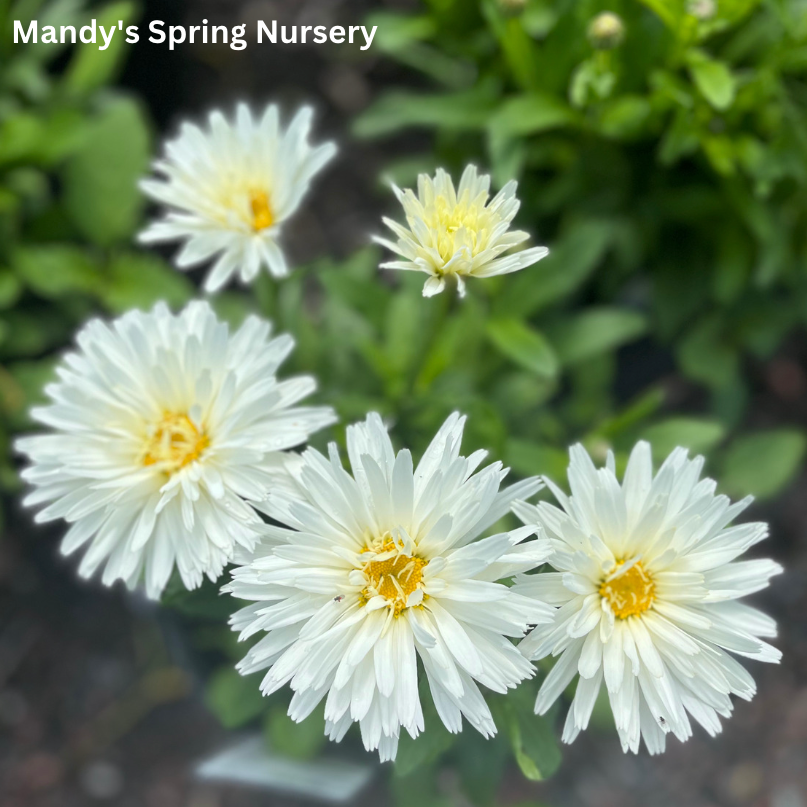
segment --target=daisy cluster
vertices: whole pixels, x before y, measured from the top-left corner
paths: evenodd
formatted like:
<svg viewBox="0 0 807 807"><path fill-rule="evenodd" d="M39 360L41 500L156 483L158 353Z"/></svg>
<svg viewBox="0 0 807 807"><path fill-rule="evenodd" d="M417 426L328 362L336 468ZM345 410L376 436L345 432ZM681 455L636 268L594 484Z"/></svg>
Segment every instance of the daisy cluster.
<svg viewBox="0 0 807 807"><path fill-rule="evenodd" d="M408 449L396 451L379 414L346 428L347 468L338 449L294 451L337 418L328 406L304 404L317 385L310 376L278 377L295 343L255 316L233 332L207 302L197 301L176 314L160 303L151 312L131 311L110 323L94 320L83 327L32 417L46 430L16 443L29 462L22 476L32 488L24 503L38 508L36 521L66 521L63 554L82 552L78 573L161 596L173 574L189 590L232 569L224 590L241 603L230 622L242 640L256 639L237 668L245 675L261 670L263 694L291 688L291 719L302 721L324 702L325 732L336 742L357 722L366 748L393 760L403 729L413 738L425 730L421 697L427 691L445 728L459 733L464 720L487 738L497 731L484 692L506 693L556 659L541 684L535 707L542 714L577 680L562 736L569 743L586 727L601 691L608 698L624 750L661 752L668 733L686 741L696 722L715 735L734 707L732 697L751 699L755 683L736 656L776 663L781 654L765 640L777 633L773 620L742 601L782 570L774 561L738 559L767 535L766 524L733 524L750 500L732 504L703 473L703 459L676 448L654 475L650 445L638 443L620 482L613 453L599 469L581 446L571 448L568 496L552 480L534 477L506 486L507 469L480 450L465 457L460 450L465 419L456 413L447 419L417 463ZM234 276L250 283L263 268L279 279L290 271L280 245L281 231L300 206L312 180L336 153L333 144L310 145L311 109L302 109L285 129L274 105L257 118L243 105L233 121L213 112L205 129L187 123L141 186L165 210L141 235L145 243L181 241L177 268L213 263L204 288L216 292ZM523 248L529 234L510 229L519 207L514 181L490 198L490 179L469 165L456 188L446 171L419 178L417 192L395 188L407 224L383 219L397 240L376 239L400 257L385 267L425 273L424 296L438 294L452 282L463 296L467 280L523 270L548 254L544 247ZM559 504L527 502L546 486ZM503 522L512 511L524 525Z"/></svg>

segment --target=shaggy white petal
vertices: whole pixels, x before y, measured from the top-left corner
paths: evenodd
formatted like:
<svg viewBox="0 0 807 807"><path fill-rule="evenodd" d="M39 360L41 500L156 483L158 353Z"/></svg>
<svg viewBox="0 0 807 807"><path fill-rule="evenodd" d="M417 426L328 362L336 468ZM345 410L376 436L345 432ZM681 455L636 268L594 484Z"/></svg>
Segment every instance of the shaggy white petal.
<svg viewBox="0 0 807 807"><path fill-rule="evenodd" d="M210 114L208 132L189 122L183 125L177 138L166 143L164 157L152 165L158 177L141 181L142 191L166 208L164 217L152 223L139 237L145 243L184 241L174 263L183 270L216 260L205 282L205 290L213 293L225 285L235 273L243 283L250 283L264 266L273 277L282 278L290 271L278 242L283 223L295 213L314 178L337 152L332 142L312 148L308 141L313 113L308 106L301 109L285 130L281 127L277 105L270 105L258 120L243 103L230 123L219 111Z"/></svg>
<svg viewBox="0 0 807 807"><path fill-rule="evenodd" d="M462 715L487 737L496 730L476 682L503 693L535 672L510 639L523 637L529 627L551 619L551 606L517 594L499 579L536 568L552 550L544 539L531 540L534 530L521 528L478 541L479 536L504 514L515 496L530 497L543 485L535 478L498 492L504 473L498 463L474 474L484 455L460 456L464 419L455 414L445 422L416 468L408 449L395 453L381 417L371 413L365 422L348 428L346 437L353 475L344 470L335 445L327 458L309 448L294 473L297 494L273 493L258 507L291 529L273 529L233 573L233 581L224 588L237 598L254 601L231 619L242 639L265 630L268 635L250 650L238 667L244 674L268 667L261 689L268 694L288 682L295 693L289 715L302 720L325 697L326 734L339 741L351 722L359 722L366 749L377 750L382 760L395 758L401 726L414 738L425 727L418 692L417 657L421 658L438 713L450 732L460 731Z"/></svg>
<svg viewBox="0 0 807 807"><path fill-rule="evenodd" d="M490 176L479 175L475 166L468 165L456 190L450 176L442 169L438 169L434 179L425 174L419 175L417 195L411 190L393 189L404 210L408 228L386 217L383 223L398 237L395 242L379 237L373 239L404 259L382 263L382 268L422 272L429 275L423 289L423 296L430 297L440 293L446 288L446 277L454 278L460 297L465 295L465 277L487 277L515 272L534 264L548 254L548 248L537 247L509 253L529 238L528 233L508 230L521 205L516 197L517 182L511 181L491 200L489 196Z"/></svg>
<svg viewBox="0 0 807 807"><path fill-rule="evenodd" d="M71 524L61 547L65 555L87 546L79 571L88 577L104 564L103 581L107 586L120 579L133 588L143 580L148 596L158 599L176 565L186 587L197 587L205 575L215 581L238 547L252 548L266 526L249 502L265 498L271 490L290 486L284 451L305 443L311 433L335 421L331 409L294 406L314 389L313 379L301 378L278 383L277 370L294 345L289 336L270 338L270 324L251 316L234 335L205 302L193 302L176 316L160 303L149 313L133 311L108 324L94 319L77 336L78 350L67 354L57 370L59 381L46 387L51 404L33 410L32 417L53 431L19 439L15 447L31 461L22 476L34 489L25 502L28 506L47 504L37 515L37 522L62 518Z"/></svg>
<svg viewBox="0 0 807 807"><path fill-rule="evenodd" d="M736 600L765 588L782 567L770 560L735 561L745 550L768 535L765 523L728 526L750 500L731 505L725 496L715 496L715 482L699 479L704 459L688 460L686 450L676 449L653 477L650 445L640 442L631 454L621 486L616 476L612 454L603 469L597 469L582 446L572 447L569 471L571 498L549 483L562 509L544 503L534 506L518 501L513 509L523 522L547 537L552 549L548 561L555 571L518 577L514 592L557 607L552 622L537 627L519 645L529 659L560 656L537 696L536 711L543 714L577 675L581 676L562 736L569 743L586 727L601 684L605 684L623 749L637 752L642 737L650 753L663 752L668 732L684 741L692 734L688 714L713 735L721 730L718 715L729 717L732 709L731 694L748 700L755 692L752 678L726 651L763 661L778 662L781 653L760 638L776 636L776 625L768 616Z"/></svg>

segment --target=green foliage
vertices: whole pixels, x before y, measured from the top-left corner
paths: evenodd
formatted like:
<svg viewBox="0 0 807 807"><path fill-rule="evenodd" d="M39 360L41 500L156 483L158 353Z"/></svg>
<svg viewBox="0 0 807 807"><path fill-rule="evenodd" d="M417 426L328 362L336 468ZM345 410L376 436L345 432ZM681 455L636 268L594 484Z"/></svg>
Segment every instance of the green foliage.
<svg viewBox="0 0 807 807"><path fill-rule="evenodd" d="M788 333L804 325L807 306L807 274L804 269L807 234L807 110L801 85L806 69L807 31L798 2L762 3L757 0L720 0L711 18L683 0L622 0L607 5L598 1L528 0L521 15L511 16L494 0L429 2L418 15L372 15L384 27L387 55L434 80L434 91L395 89L383 94L355 123L358 136L388 136L415 126L437 132L435 162L458 171L467 160L489 166L499 183L519 174L522 182L522 221L554 251L547 261L512 281L500 316L531 315L564 294L610 304L619 299L643 300L647 324L656 338L671 346L685 375L718 391L744 384L741 365L748 355L767 357ZM464 83L455 77L449 89L414 57L428 48L454 64L473 66ZM588 36L592 19L605 10L620 16L625 33L600 51ZM587 254L585 227L602 227L601 245Z"/></svg>
<svg viewBox="0 0 807 807"><path fill-rule="evenodd" d="M725 429L722 424L716 421L696 418L673 417L650 426L643 431L643 437L651 443L656 461L662 461L674 449L679 446L689 449L693 454L702 453L707 453L719 443L725 434Z"/></svg>
<svg viewBox="0 0 807 807"><path fill-rule="evenodd" d="M752 494L759 498L771 497L780 491L792 478L801 466L807 446L807 438L804 433L787 428L750 434L740 437L733 442L725 456L721 480L726 490L735 496Z"/></svg>
<svg viewBox="0 0 807 807"><path fill-rule="evenodd" d="M551 378L556 375L558 367L555 355L546 339L538 332L517 319L493 319L488 322L488 334L496 347L506 356L522 367L544 378Z"/></svg>
<svg viewBox="0 0 807 807"><path fill-rule="evenodd" d="M561 753L551 725L543 718L533 714L531 693L527 687L522 687L517 695L527 692L528 698L514 696L500 701L498 712L502 719L518 766L525 777L532 781L540 781L552 775L560 765Z"/></svg>
<svg viewBox="0 0 807 807"><path fill-rule="evenodd" d="M146 172L150 150L149 138L139 108L130 99L119 99L104 108L87 127L81 146L72 153L65 166L64 173L66 212L82 236L92 243L104 247L130 239L136 231L145 199L137 188L136 181Z"/></svg>
<svg viewBox="0 0 807 807"><path fill-rule="evenodd" d="M248 723L261 714L265 707L256 676L244 677L231 667L225 667L216 672L207 683L205 697L206 705L216 716L225 728L238 728Z"/></svg>
<svg viewBox="0 0 807 807"><path fill-rule="evenodd" d="M304 760L314 758L328 741L322 729L324 722L324 708L320 707L307 719L299 723L294 723L288 716L286 706L275 705L266 714L264 723L265 737L270 747L292 758ZM257 689L253 680L253 688Z"/></svg>

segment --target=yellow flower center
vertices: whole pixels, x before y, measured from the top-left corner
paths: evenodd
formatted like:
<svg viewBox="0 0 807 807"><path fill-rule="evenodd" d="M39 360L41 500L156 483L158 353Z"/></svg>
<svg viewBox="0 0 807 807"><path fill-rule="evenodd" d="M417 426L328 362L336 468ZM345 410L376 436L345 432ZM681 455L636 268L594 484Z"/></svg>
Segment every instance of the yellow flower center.
<svg viewBox="0 0 807 807"><path fill-rule="evenodd" d="M250 191L250 204L252 215L252 227L254 231L259 232L272 226L274 222L274 216L270 204L268 194L263 191Z"/></svg>
<svg viewBox="0 0 807 807"><path fill-rule="evenodd" d="M617 576L613 576L602 583L599 589L600 595L609 602L611 609L616 617L623 619L643 613L650 608L655 599L655 591L656 587L651 575L645 570L641 563L637 561L623 573L616 572ZM620 562L620 566L625 566L624 562Z"/></svg>
<svg viewBox="0 0 807 807"><path fill-rule="evenodd" d="M155 427L153 433L147 438L142 461L144 466L159 465L160 469L168 473L174 473L199 458L209 444L209 439L203 430L199 429L186 414L166 413L163 418Z"/></svg>
<svg viewBox="0 0 807 807"><path fill-rule="evenodd" d="M455 205L451 205L445 196L440 195L435 198L432 207L426 210L425 223L434 234L434 245L444 262L448 262L462 246L470 247L470 257L478 253L482 234L491 229L491 215L484 206L469 201L466 194ZM465 232L460 240L457 235L461 229Z"/></svg>
<svg viewBox="0 0 807 807"><path fill-rule="evenodd" d="M368 584L362 593L365 602L375 596L387 598L396 618L406 606L407 598L417 590L422 579L423 568L429 563L424 559L401 554L397 554L382 560L372 560L365 565L363 570L368 580ZM397 551L395 544L390 538L378 549L377 556Z"/></svg>

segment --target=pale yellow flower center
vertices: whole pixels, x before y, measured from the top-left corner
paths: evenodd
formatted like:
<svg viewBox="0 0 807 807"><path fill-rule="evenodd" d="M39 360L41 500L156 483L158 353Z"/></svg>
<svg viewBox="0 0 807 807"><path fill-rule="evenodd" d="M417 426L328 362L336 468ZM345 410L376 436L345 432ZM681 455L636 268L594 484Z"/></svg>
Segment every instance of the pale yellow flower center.
<svg viewBox="0 0 807 807"><path fill-rule="evenodd" d="M435 235L435 246L443 261L448 262L462 246L470 246L471 256L478 253L481 231L488 226L490 215L484 206L466 202L463 198L455 205L451 205L446 197L441 195L434 200L434 205L427 213L425 222ZM462 239L458 239L457 235L460 230L465 231Z"/></svg>
<svg viewBox="0 0 807 807"><path fill-rule="evenodd" d="M416 556L412 557L402 554L395 554L394 556L381 560L371 560L363 568L364 573L368 579L368 583L362 593L365 602L375 596L381 596L388 600L396 618L406 606L407 599L419 587L424 569L428 561ZM377 555L396 551L395 542L390 538L376 551Z"/></svg>
<svg viewBox="0 0 807 807"><path fill-rule="evenodd" d="M656 597L656 587L652 577L638 560L628 570L621 574L613 575L602 583L599 589L600 595L609 602L612 611L616 617L623 619L641 614L650 608ZM619 563L624 566L624 561Z"/></svg>
<svg viewBox="0 0 807 807"><path fill-rule="evenodd" d="M208 446L210 441L203 429L199 429L185 413L166 413L147 438L143 451L142 462L144 466L160 466L160 470L170 473L174 473L199 458Z"/></svg>
<svg viewBox="0 0 807 807"><path fill-rule="evenodd" d="M267 229L273 225L275 218L270 203L268 194L263 191L251 191L249 195L252 218L251 224L254 231L257 232Z"/></svg>

